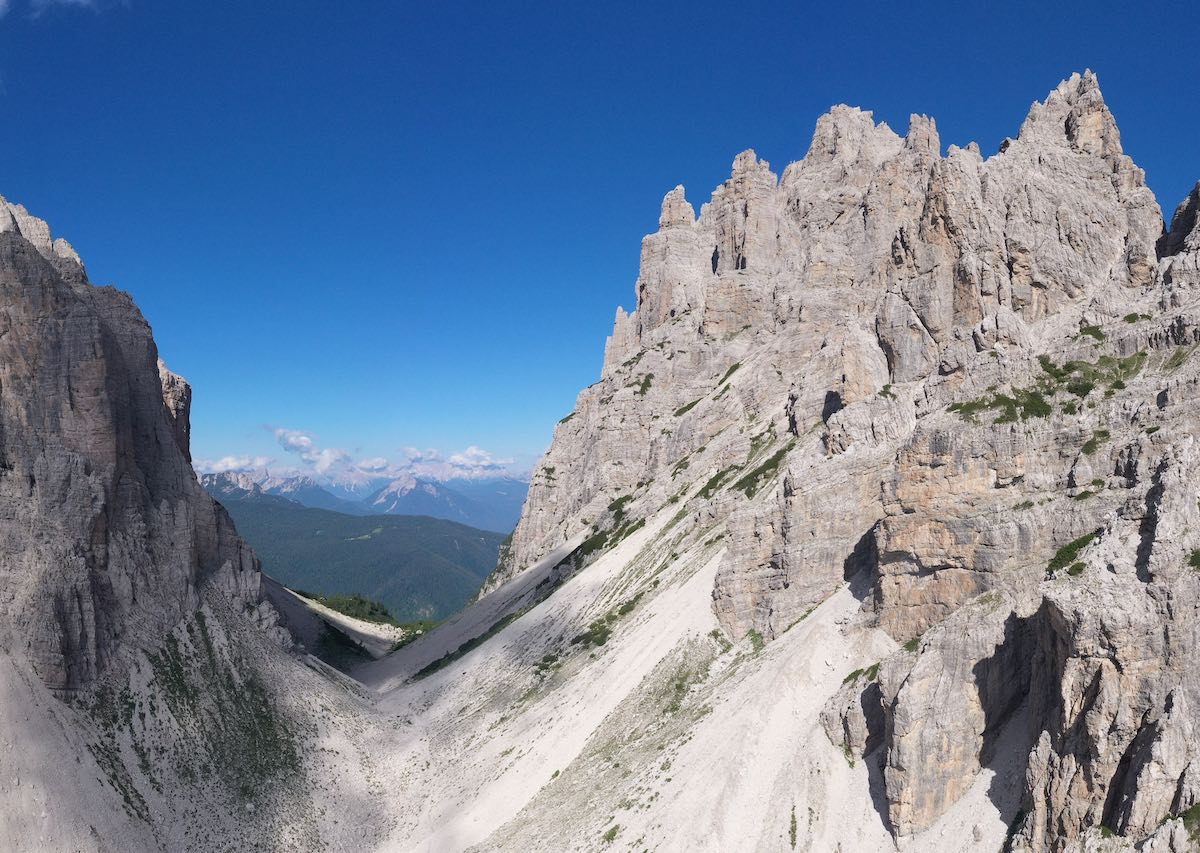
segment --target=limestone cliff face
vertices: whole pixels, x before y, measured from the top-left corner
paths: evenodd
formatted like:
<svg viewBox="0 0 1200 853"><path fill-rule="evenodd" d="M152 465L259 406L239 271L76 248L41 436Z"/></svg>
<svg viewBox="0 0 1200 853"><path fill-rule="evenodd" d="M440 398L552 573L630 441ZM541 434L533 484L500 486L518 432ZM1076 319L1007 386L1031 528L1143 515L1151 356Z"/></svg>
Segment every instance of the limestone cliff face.
<svg viewBox="0 0 1200 853"><path fill-rule="evenodd" d="M1103 830L1170 849L1176 824L1158 825L1200 802L1194 741L1200 683L1186 672L1197 651L1200 524L1195 498L1197 367L1191 353L1200 340L1200 186L1177 210L1168 231L1142 172L1122 151L1119 132L1091 72L1067 79L1031 110L1017 135L986 159L975 144L943 151L932 119L914 116L903 138L858 109L838 106L819 120L807 155L777 176L750 151L736 157L731 176L696 214L680 186L664 197L658 231L643 240L635 312L618 311L599 382L583 391L535 473L523 517L488 590L568 540L583 541L570 570L666 504L678 505L677 525L717 529L728 545L713 588L713 610L730 636L776 637L847 581L862 594L865 615L903 645L863 683L848 684L826 709L826 729L840 743L881 763L892 831L902 837L929 827L993 761L999 734L1018 729L1025 761L1024 819L1009 841L1017 849L1082 849Z"/></svg>
<svg viewBox="0 0 1200 853"><path fill-rule="evenodd" d="M198 587L219 573L236 595L257 603L258 572L254 556L238 538L224 511L202 491L190 466L189 435L190 388L159 361L149 327L126 293L90 285L77 255L64 240L52 240L48 226L19 207L0 202L0 468L0 590L0 625L8 649L23 649L46 686L67 695L88 686L111 667L129 663L129 654L160 639L163 632L199 606Z"/></svg>
<svg viewBox="0 0 1200 853"><path fill-rule="evenodd" d="M191 388L160 361L149 327L126 293L91 284L75 251L23 208L0 201L0 580L0 692L4 697L0 848L51 850L161 850L243 848L269 840L276 849L318 849L301 761L306 730L270 671L288 663L289 642L271 605L261 599L259 565L222 508L200 487L189 460Z"/></svg>

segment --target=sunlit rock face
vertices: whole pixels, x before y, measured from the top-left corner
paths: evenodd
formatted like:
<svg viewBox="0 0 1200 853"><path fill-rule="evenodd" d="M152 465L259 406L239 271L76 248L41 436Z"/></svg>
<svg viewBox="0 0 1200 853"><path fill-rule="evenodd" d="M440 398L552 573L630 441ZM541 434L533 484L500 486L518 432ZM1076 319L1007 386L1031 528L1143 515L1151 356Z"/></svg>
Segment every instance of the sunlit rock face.
<svg viewBox="0 0 1200 853"><path fill-rule="evenodd" d="M1081 849L1100 828L1166 845L1174 829L1157 825L1200 800L1190 744L1200 685L1184 663L1195 655L1200 575L1188 564L1200 534L1194 486L1197 374L1190 352L1199 340L1200 187L1177 210L1168 229L1141 170L1124 154L1115 121L1091 72L1070 77L1032 108L1017 134L986 158L977 145L943 147L932 119L915 115L903 137L858 109L837 106L819 120L807 156L776 174L750 150L737 156L730 177L697 212L678 186L664 197L657 232L644 238L634 312L618 311L599 382L582 392L535 473L522 520L488 590L568 540L597 535L675 502L681 526L726 523L727 550L715 577L711 606L728 635L777 637L852 577L872 621L903 645L879 667L868 694L850 685L826 709L827 730L850 750L880 749L891 830L901 837L926 829L967 790L990 760L998 732L1019 718L1027 760L1022 824L1011 843L1031 849Z"/></svg>
<svg viewBox="0 0 1200 853"><path fill-rule="evenodd" d="M112 288L91 286L78 256L64 240L52 240L49 227L19 207L0 201L0 466L0 590L0 626L9 649L24 649L44 684L66 695L88 686L131 651L161 639L161 633L199 605L197 589L203 579L225 571L224 583L249 602L257 602L258 574L253 555L237 537L224 512L200 488L190 465L190 387L159 360L150 329L128 296Z"/></svg>

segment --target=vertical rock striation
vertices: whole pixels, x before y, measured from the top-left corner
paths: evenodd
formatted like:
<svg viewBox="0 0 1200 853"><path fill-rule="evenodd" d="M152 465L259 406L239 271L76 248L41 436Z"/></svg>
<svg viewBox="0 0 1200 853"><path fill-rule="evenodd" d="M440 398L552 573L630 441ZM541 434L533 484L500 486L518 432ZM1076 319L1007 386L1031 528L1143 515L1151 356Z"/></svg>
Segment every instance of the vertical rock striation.
<svg viewBox="0 0 1200 853"><path fill-rule="evenodd" d="M0 567L0 624L8 649L24 649L44 684L65 695L81 690L144 646L152 646L182 615L199 607L198 586L218 574L235 594L257 603L257 565L225 514L201 489L190 466L189 433L190 387L159 361L149 327L126 293L90 285L77 255L64 240L52 240L48 226L19 207L0 202L0 469L0 548L6 556Z"/></svg>

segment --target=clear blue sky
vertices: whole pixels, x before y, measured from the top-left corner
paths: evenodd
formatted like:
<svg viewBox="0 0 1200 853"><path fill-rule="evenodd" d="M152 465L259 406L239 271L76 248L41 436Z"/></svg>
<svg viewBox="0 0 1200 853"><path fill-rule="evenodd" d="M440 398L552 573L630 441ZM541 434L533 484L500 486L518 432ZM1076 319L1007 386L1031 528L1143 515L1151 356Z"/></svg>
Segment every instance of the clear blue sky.
<svg viewBox="0 0 1200 853"><path fill-rule="evenodd" d="M498 456L533 459L580 388L596 380L615 307L632 307L640 238L655 228L661 196L679 182L698 205L727 174L735 153L751 146L778 168L804 155L817 116L836 102L863 106L902 132L912 111L936 117L944 144L978 140L987 154L1016 131L1030 104L1075 70L1094 68L1125 139L1168 213L1200 177L1200 88L1194 78L1199 15L1190 4L1044 3L864 3L457 3L180 0L0 0L0 144L3 155L0 193L44 217L81 252L94 280L130 290L150 321L165 359L195 385L195 453L284 455L267 425L312 433L317 446L390 457L403 445L455 451L474 444Z"/></svg>

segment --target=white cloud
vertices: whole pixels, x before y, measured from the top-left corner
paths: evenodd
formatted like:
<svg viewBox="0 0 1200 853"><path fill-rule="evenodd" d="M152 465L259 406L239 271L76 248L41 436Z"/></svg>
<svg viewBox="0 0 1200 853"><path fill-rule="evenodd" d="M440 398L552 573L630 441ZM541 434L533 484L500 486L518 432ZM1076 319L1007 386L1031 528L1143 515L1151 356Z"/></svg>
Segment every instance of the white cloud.
<svg viewBox="0 0 1200 853"><path fill-rule="evenodd" d="M357 463L357 468L363 471L372 472L380 472L385 471L390 467L391 463L384 457L374 457L361 460Z"/></svg>
<svg viewBox="0 0 1200 853"><path fill-rule="evenodd" d="M443 454L436 449L432 448L422 450L412 447L406 447L401 450L409 463L428 463L441 462L444 458Z"/></svg>
<svg viewBox="0 0 1200 853"><path fill-rule="evenodd" d="M465 471L476 472L498 471L513 463L513 459L496 459L487 451L473 445L465 450L450 456L448 460L450 465Z"/></svg>
<svg viewBox="0 0 1200 853"><path fill-rule="evenodd" d="M301 454L311 451L315 445L313 435L302 431L275 427L273 431L277 440L284 449L290 452Z"/></svg>
<svg viewBox="0 0 1200 853"><path fill-rule="evenodd" d="M244 456L229 455L216 460L197 460L194 466L205 473L243 473L264 468L270 465L273 460L269 457L263 456Z"/></svg>
<svg viewBox="0 0 1200 853"><path fill-rule="evenodd" d="M299 468L281 468L268 456L230 455L214 461L196 462L196 468L208 472L243 472L270 467L273 474L305 473L324 483L368 483L410 476L439 481L464 478L471 479L521 474L515 469L515 459L498 457L475 444L448 455L435 448L420 449L412 447L401 448L398 460L380 456L362 458L357 461L344 448L322 447L313 433L303 430L280 427L267 427L283 450L299 459L304 464Z"/></svg>
<svg viewBox="0 0 1200 853"><path fill-rule="evenodd" d="M336 468L349 467L350 454L339 448L318 448L311 434L303 431L276 427L273 431L277 440L285 451L298 455L302 460L311 466L317 474L326 474Z"/></svg>

